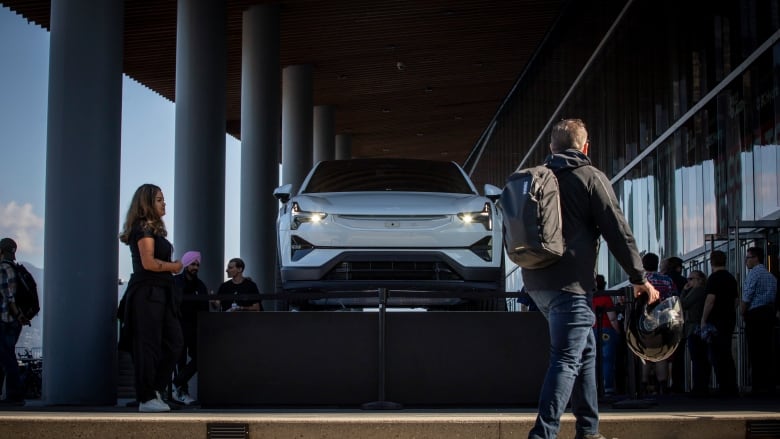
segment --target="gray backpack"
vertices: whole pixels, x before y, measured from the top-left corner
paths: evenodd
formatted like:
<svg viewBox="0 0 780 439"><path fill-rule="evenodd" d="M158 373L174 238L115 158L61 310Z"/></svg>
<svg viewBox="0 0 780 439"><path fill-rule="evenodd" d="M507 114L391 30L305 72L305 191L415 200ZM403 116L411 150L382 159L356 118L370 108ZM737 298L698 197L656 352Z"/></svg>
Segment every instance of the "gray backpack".
<svg viewBox="0 0 780 439"><path fill-rule="evenodd" d="M554 172L544 164L536 167L520 169L509 176L499 200L499 205L503 213L503 225L505 250L510 260L524 269L537 269L546 267L558 261L564 252L565 246L562 234L562 221L558 181Z"/></svg>

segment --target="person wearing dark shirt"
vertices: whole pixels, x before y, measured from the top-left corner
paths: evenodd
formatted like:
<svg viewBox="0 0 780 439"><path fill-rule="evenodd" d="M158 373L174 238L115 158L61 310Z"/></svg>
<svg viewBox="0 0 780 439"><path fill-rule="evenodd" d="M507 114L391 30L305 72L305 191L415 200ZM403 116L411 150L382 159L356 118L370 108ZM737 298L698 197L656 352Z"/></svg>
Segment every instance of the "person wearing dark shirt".
<svg viewBox="0 0 780 439"><path fill-rule="evenodd" d="M184 348L177 364L176 374L173 383L173 398L186 405L193 405L196 401L190 396L188 383L197 372L197 339L198 313L209 311L209 303L203 300L191 300L197 297L205 298L208 294L207 287L198 276L201 260L201 254L196 251L188 251L182 257L182 262L185 267L184 271L175 277L176 285L182 296L181 308L181 322L184 339Z"/></svg>
<svg viewBox="0 0 780 439"><path fill-rule="evenodd" d="M606 437L599 433L598 398L596 375L596 345L592 327L596 320L591 305L590 295L595 285L594 278L600 237L606 241L610 252L626 272L636 295L647 294L649 304L658 301L659 293L645 278L635 240L607 177L593 165L587 155L590 143L584 121L577 119L566 119L555 124L551 131L550 154L544 164L556 172L560 190L562 232L566 245L565 252L555 264L539 269L521 269L523 283L529 294L547 320L550 339L550 359L540 394L536 421L528 436L529 439L556 438L560 429L560 419L570 401L575 420L575 439L602 439Z"/></svg>
<svg viewBox="0 0 780 439"><path fill-rule="evenodd" d="M234 258L229 261L226 271L229 280L220 285L217 295L259 295L260 293L256 284L249 278L243 276L245 265L243 260L239 258ZM222 311L230 312L237 311L262 311L262 307L260 301L237 298L238 299L221 299L221 307Z"/></svg>
<svg viewBox="0 0 780 439"><path fill-rule="evenodd" d="M16 306L15 299L17 280L15 265L17 246L16 242L10 238L3 238L0 242L0 390L5 380L6 397L0 401L0 406L21 406L25 405L23 385L16 354L16 346L24 324L31 324L24 314Z"/></svg>
<svg viewBox="0 0 780 439"><path fill-rule="evenodd" d="M139 402L139 412L161 412L170 411L170 407L162 399L162 394L168 385L183 345L182 329L179 319L180 311L177 305L173 275L182 270L183 266L179 260L172 260L173 246L166 238L167 231L162 218L165 214L165 201L160 187L150 184L143 184L134 193L119 240L129 246L133 270L127 289L124 321L131 336L132 354L135 370L136 397Z"/></svg>
<svg viewBox="0 0 780 439"><path fill-rule="evenodd" d="M699 270L694 270L689 273L686 284L680 296L681 305L684 311L684 335L691 360L692 378L691 395L696 396L704 396L708 393L711 366L707 357L707 346L695 332L699 328L705 301L705 292L706 274Z"/></svg>
<svg viewBox="0 0 780 439"><path fill-rule="evenodd" d="M700 333L703 339L708 345L711 359L718 384L720 394L724 396L736 396L738 392L736 379L737 375L734 360L732 354L732 336L736 322L736 310L738 299L738 282L731 273L726 270L726 253L716 250L711 252L710 257L711 273L705 284L705 302L700 324Z"/></svg>

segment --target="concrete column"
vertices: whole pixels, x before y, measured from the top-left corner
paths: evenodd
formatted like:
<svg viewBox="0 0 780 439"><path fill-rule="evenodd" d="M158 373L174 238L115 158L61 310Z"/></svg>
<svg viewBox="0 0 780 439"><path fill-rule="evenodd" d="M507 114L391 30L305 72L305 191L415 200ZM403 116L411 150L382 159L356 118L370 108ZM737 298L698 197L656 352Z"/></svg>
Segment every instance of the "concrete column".
<svg viewBox="0 0 780 439"><path fill-rule="evenodd" d="M245 272L257 283L261 293L273 293L275 289L276 253L276 219L278 212L278 202L273 196L273 190L279 184L280 104L281 89L279 7L277 3L251 6L243 15L241 97L241 225L240 250L247 267ZM274 304L264 300L264 309L272 309Z"/></svg>
<svg viewBox="0 0 780 439"><path fill-rule="evenodd" d="M226 145L225 137L226 103L226 7L223 2L210 0L179 0L178 5L176 67L175 147L174 214L173 243L177 260L188 250L198 250L203 254L199 276L209 288L216 290L224 279L225 185Z"/></svg>
<svg viewBox="0 0 780 439"><path fill-rule="evenodd" d="M314 132L313 143L313 163L315 164L320 161L331 160L335 159L335 139L334 135L335 131L334 111L332 106L322 105L314 107L313 119L314 123L313 128Z"/></svg>
<svg viewBox="0 0 780 439"><path fill-rule="evenodd" d="M282 80L282 183L292 183L293 193L297 191L312 166L313 99L312 82L312 67L308 65L295 65L283 68Z"/></svg>
<svg viewBox="0 0 780 439"><path fill-rule="evenodd" d="M118 0L53 0L51 8L49 83L46 166L44 286L43 353L46 363L43 372L43 399L46 405L116 405L117 336L116 323L118 263L118 225L121 128L123 38L123 2Z"/></svg>
<svg viewBox="0 0 780 439"><path fill-rule="evenodd" d="M351 146L351 134L338 134L335 139L335 159L340 160L352 159Z"/></svg>

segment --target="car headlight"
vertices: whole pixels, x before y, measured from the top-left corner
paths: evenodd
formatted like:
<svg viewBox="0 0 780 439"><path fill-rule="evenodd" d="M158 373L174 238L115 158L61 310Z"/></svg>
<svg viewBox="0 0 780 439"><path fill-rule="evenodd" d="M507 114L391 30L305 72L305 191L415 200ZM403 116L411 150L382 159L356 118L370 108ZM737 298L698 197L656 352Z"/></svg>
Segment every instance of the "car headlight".
<svg viewBox="0 0 780 439"><path fill-rule="evenodd" d="M486 202L482 211L474 212L463 212L456 214L464 223L468 224L475 223L479 223L483 225L485 229L490 231L493 227L492 220L492 212L491 208L490 203Z"/></svg>
<svg viewBox="0 0 780 439"><path fill-rule="evenodd" d="M302 223L316 223L320 222L327 217L327 214L323 212L313 212L305 211L301 210L297 202L293 202L291 210L291 229L295 230L299 228Z"/></svg>

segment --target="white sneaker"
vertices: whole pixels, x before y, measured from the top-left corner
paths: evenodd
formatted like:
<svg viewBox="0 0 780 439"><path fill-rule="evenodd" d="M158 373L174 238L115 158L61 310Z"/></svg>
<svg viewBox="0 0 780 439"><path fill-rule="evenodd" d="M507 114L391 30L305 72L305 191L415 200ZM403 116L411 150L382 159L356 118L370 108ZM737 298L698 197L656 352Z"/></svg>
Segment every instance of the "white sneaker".
<svg viewBox="0 0 780 439"><path fill-rule="evenodd" d="M175 386L174 389L173 398L178 401L185 405L189 405L193 404L196 400L191 397L188 392L181 389Z"/></svg>
<svg viewBox="0 0 780 439"><path fill-rule="evenodd" d="M139 412L167 412L171 410L169 406L161 400L157 398L144 402L139 403Z"/></svg>

